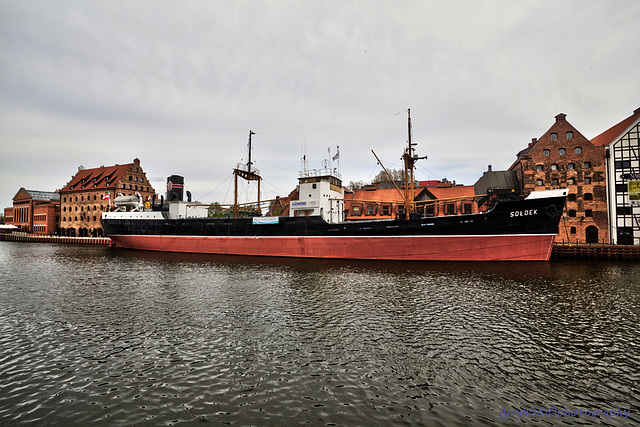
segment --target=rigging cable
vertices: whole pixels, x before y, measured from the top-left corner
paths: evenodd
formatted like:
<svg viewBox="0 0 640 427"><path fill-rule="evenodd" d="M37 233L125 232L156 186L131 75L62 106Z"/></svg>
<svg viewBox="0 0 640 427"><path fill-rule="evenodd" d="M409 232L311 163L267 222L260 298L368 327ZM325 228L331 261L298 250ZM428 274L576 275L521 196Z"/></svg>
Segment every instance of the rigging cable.
<svg viewBox="0 0 640 427"><path fill-rule="evenodd" d="M289 134L306 133L317 132L336 129L348 127L355 126L372 122L385 119L396 116L402 114L402 112L398 112L391 115L370 119L363 121L346 124L327 127L321 128L302 130L291 131L269 132L255 132L256 134L267 135L278 135Z"/></svg>

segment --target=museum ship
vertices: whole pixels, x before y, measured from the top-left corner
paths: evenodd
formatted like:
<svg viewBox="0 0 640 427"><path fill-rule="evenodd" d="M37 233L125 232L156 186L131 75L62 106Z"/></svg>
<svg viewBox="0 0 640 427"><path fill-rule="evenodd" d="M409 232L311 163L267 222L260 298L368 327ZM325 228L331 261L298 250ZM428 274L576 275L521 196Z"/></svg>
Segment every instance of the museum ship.
<svg viewBox="0 0 640 427"><path fill-rule="evenodd" d="M159 207L144 207L142 200L124 199L116 211L102 213L102 228L116 247L154 251L251 256L375 260L452 261L545 261L549 259L567 196L567 189L536 191L524 198L498 201L490 210L482 213L437 217L420 217L413 198L413 165L419 158L414 153L409 115L409 143L403 154L405 174L404 195L404 203L395 219L349 221L344 219L344 192L340 173L327 162L317 171L303 166L298 179L298 200L290 201L289 216L261 216L258 209L255 216L242 217L237 199L237 178L257 181L259 187L261 177L250 161L234 169L236 193L231 217L212 217L210 206L183 200L183 178L175 175L168 178L167 197Z"/></svg>

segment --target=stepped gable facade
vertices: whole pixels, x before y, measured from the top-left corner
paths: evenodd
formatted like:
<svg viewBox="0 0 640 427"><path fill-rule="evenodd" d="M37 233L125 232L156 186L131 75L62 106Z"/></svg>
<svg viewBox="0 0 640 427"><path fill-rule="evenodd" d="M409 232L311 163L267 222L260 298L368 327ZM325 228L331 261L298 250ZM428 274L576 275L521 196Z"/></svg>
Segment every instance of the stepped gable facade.
<svg viewBox="0 0 640 427"><path fill-rule="evenodd" d="M79 237L100 237L104 235L100 221L102 213L113 209L113 200L119 195L132 196L138 193L146 200L152 200L155 192L140 165L140 160L136 158L132 163L87 169L81 166L78 171L60 191L60 234L64 236Z"/></svg>
<svg viewBox="0 0 640 427"><path fill-rule="evenodd" d="M539 138L534 138L527 148L517 153L517 161L508 169L515 172L523 194L528 195L531 191L564 188L569 189L569 195L560 225L560 231L556 238L556 242L575 243L609 243L609 232L607 206L606 162L604 147L593 144L566 120L566 115L561 113L555 116L556 122Z"/></svg>

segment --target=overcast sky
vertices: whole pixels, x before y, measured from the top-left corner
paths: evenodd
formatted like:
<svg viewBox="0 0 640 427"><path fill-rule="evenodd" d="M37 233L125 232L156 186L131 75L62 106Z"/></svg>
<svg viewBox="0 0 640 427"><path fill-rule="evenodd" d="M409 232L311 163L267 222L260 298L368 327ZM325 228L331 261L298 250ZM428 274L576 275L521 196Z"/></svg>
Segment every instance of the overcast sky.
<svg viewBox="0 0 640 427"><path fill-rule="evenodd" d="M640 0L374 1L264 1L164 0L143 1L0 0L0 208L9 207L19 188L54 191L63 187L81 164L87 168L132 162L136 156L158 194L164 192L167 175L183 174L187 188L199 202L232 202L232 167L246 161L249 130L255 131L253 157L264 179L263 199L286 194L295 187L303 153L315 169L340 146L340 168L344 181L369 181L381 170L370 150L374 150L388 168L401 168L399 160L407 140L407 109L411 109L413 136L419 153L418 180L447 178L471 186L492 163L494 170L507 169L530 140L547 132L560 112L587 138L592 138L640 108Z"/></svg>

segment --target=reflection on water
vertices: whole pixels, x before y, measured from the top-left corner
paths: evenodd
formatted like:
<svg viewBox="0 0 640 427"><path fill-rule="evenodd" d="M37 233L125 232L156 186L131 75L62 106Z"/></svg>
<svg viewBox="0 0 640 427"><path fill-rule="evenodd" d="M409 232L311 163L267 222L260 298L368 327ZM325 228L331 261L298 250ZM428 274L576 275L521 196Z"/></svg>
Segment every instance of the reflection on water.
<svg viewBox="0 0 640 427"><path fill-rule="evenodd" d="M0 424L157 425L196 422L230 423L236 425L275 425L309 423L313 425L494 425L502 422L501 411L553 406L580 410L631 410L627 418L528 416L517 421L570 425L625 425L640 422L638 398L640 377L640 264L629 262L473 263L372 262L266 259L138 252L101 247L1 242L0 251Z"/></svg>

